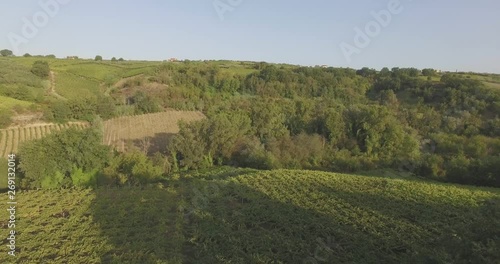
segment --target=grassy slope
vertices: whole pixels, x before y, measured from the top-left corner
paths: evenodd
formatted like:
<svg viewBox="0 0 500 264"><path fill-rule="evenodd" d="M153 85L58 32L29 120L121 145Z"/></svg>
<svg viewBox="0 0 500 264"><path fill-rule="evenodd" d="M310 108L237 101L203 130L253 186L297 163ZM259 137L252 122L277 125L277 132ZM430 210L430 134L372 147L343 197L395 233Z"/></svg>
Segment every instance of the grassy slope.
<svg viewBox="0 0 500 264"><path fill-rule="evenodd" d="M14 84L22 84L29 81L31 86L35 85L42 87L41 80L29 75L32 75L29 71L31 66L35 61L40 60L49 62L50 67L56 74L56 91L66 98L78 98L94 96L103 92L102 85L107 81L112 81L116 82L123 78L142 74L150 71L161 62L145 62L141 61L119 62L111 62L109 61L97 62L90 60L76 60L54 59L31 57L26 58L22 57L16 57L14 58L0 58L0 65L9 65L9 79L18 80Z"/></svg>
<svg viewBox="0 0 500 264"><path fill-rule="evenodd" d="M5 110L12 109L15 105L26 106L24 107L31 105L32 103L24 101L19 100L12 98L0 95L0 110Z"/></svg>
<svg viewBox="0 0 500 264"><path fill-rule="evenodd" d="M418 262L433 260L455 262L454 255L479 263L490 263L493 259L480 259L479 255L500 257L493 252L487 253L477 245L474 252L468 241L477 241L487 234L494 234L498 221L499 204L485 205L485 200L500 199L500 190L430 183L421 181L290 170L263 172L249 170L222 169L204 173L193 173L171 182L168 188L149 187L142 189L138 188L85 190L34 191L18 194L18 244L21 249L17 261L31 263L209 263L405 263L411 260ZM9 261L7 254L0 254L0 263ZM0 219L7 219L6 210L1 210ZM61 212L67 212L70 216L63 216Z"/></svg>
<svg viewBox="0 0 500 264"><path fill-rule="evenodd" d="M16 80L17 76L23 76L22 81L27 82L32 86L42 87L41 81L30 75L29 69L34 62L38 60L44 60L49 62L51 69L57 74L56 83L56 91L65 97L70 98L78 98L94 96L105 91L105 87L103 87L106 82L117 82L121 79L142 74L149 73L163 62L134 61L114 62L106 61L96 62L92 60L76 60L54 59L31 57L29 58L19 57L13 58L0 58L0 65L8 65L9 71L14 74L9 79ZM254 68L254 63L248 62L226 61L211 61L212 64L220 67L223 72L244 76L256 71ZM460 74L484 82L488 87L495 88L500 88L500 79L499 75L483 75L471 73L458 73ZM17 82L13 84L5 84L6 88L21 83ZM277 65L280 67L296 67L292 65ZM440 76L436 76L432 79L439 82ZM191 62L193 64L200 62Z"/></svg>

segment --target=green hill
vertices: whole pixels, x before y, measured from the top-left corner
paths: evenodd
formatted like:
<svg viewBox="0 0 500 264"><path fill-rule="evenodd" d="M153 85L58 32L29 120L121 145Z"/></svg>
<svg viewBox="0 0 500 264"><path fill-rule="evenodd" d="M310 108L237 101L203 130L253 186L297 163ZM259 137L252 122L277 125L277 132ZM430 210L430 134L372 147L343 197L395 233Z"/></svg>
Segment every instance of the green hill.
<svg viewBox="0 0 500 264"><path fill-rule="evenodd" d="M18 193L17 228L18 263L297 263L493 263L498 260L499 229L500 193L499 189L479 188L406 179L361 176L319 172L286 170L262 171L223 168L204 172L194 172L155 186L130 188L87 190L28 191ZM7 254L0 254L0 262L5 263L11 260ZM0 219L8 219L6 210L1 210ZM6 220L1 220L2 229L6 229Z"/></svg>

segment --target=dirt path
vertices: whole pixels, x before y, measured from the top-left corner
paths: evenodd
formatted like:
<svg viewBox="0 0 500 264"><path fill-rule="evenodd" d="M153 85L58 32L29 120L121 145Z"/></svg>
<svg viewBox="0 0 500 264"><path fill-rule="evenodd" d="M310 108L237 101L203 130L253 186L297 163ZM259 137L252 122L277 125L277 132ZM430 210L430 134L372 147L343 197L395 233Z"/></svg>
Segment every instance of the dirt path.
<svg viewBox="0 0 500 264"><path fill-rule="evenodd" d="M55 89L56 85L55 72L51 71L50 72L50 94L58 98L58 99L67 100L67 99L57 93Z"/></svg>

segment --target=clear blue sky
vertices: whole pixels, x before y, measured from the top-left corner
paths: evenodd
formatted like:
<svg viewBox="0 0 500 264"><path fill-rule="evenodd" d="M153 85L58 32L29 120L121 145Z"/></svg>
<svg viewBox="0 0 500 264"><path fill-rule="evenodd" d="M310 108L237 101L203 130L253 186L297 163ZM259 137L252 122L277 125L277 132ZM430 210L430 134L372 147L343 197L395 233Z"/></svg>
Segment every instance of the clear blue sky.
<svg viewBox="0 0 500 264"><path fill-rule="evenodd" d="M339 45L343 42L354 45L355 27L363 28L374 19L369 12L384 10L391 0L360 0L356 1L324 0L244 0L231 11L226 12L222 21L213 5L214 0L73 0L62 7L35 36L19 46L19 53L44 54L54 54L60 57L75 55L89 58L99 54L108 59L113 56L127 59L160 60L175 57L182 59L225 59L278 62L305 65L326 65L357 68L366 66L378 69L385 67L431 67L444 70L456 70L500 73L500 0L439 0L401 0L402 12L392 16L392 20L379 34L372 38L370 44L351 57L351 62L347 61ZM43 11L38 0L9 1L0 0L0 48L11 48L9 33L15 33L22 37L23 17L31 21L37 12ZM225 3L231 0L218 0Z"/></svg>

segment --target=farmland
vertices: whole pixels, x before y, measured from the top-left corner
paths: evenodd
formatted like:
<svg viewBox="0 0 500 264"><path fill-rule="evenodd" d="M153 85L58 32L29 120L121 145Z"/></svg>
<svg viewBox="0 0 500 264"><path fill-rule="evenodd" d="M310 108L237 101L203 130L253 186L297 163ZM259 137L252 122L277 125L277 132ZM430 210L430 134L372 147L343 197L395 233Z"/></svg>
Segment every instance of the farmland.
<svg viewBox="0 0 500 264"><path fill-rule="evenodd" d="M60 131L66 129L70 127L83 128L88 126L88 124L81 122L73 122L65 124L52 124L30 125L22 127L17 127L6 129L0 129L0 157L5 157L12 153L17 153L20 145L24 142L32 140L39 139L46 135L50 134L56 131Z"/></svg>
<svg viewBox="0 0 500 264"><path fill-rule="evenodd" d="M100 86L99 82L94 80L83 77L69 73L64 72L56 73L55 88L56 92L65 98L70 99L84 98L91 97L98 95L100 91Z"/></svg>
<svg viewBox="0 0 500 264"><path fill-rule="evenodd" d="M196 121L205 118L203 114L199 112L179 111L167 111L159 113L143 115L123 117L109 120L104 122L104 131L103 144L109 145L120 151L125 151L126 144L127 140L137 144L142 140L146 138L156 144L165 143L166 136L178 133L179 129L178 125L178 121L182 120L186 122ZM31 140L39 139L44 136L63 129L71 127L82 128L90 126L85 122L70 122L65 124L53 124L31 125L0 130L0 157L7 157L8 154L17 152L21 143Z"/></svg>
<svg viewBox="0 0 500 264"><path fill-rule="evenodd" d="M493 263L500 258L494 249L498 246L499 190L490 187L499 187L500 141L499 92L487 84L499 82L496 76L475 74L439 74L428 80L419 69L409 68L388 70L329 68L243 62L211 61L163 63L155 62L105 62L48 59L51 75L34 75L29 68L36 58L1 58L0 62L12 62L16 65L6 69L0 84L6 98L32 102L36 106L18 110L21 116L38 116L25 122L48 122L42 125L33 124L0 130L0 155L4 157L29 141L73 126L84 127L98 116L102 118L103 133L94 129L71 130L34 142L18 157L20 174L18 262L31 263L383 263ZM5 159L1 158L0 169L6 171ZM36 97L50 86L56 89ZM3 176L0 186L5 189L7 179ZM179 128L180 119L189 123ZM109 152L108 144L118 151ZM9 109L19 109L10 102Z"/></svg>
<svg viewBox="0 0 500 264"><path fill-rule="evenodd" d="M29 57L27 58L0 58L0 65L9 65L0 71L7 78L6 85L13 86L11 85L25 84L34 87L42 87L42 80L37 78L28 70L35 61L43 60L48 62L52 71L56 74L55 85L57 93L68 99L77 98L85 98L98 96L110 82L118 82L120 79L145 73L150 71L160 63L156 62L122 62L118 63L104 62L99 62L84 60L62 60L46 58ZM0 85L3 83L0 78ZM7 101L2 99L0 102ZM1 111L2 105L0 106Z"/></svg>
<svg viewBox="0 0 500 264"><path fill-rule="evenodd" d="M170 178L157 185L141 188L99 188L95 190L57 190L23 191L18 196L19 211L18 230L18 263L38 263L42 261L53 263L371 263L454 263L462 261L477 263L493 263L499 256L493 239L497 233L500 192L496 189L468 187L422 181L305 171L278 170L261 172L245 169L219 168L219 169L181 174L180 179ZM6 263L8 255L1 254L0 262ZM0 219L7 219L7 211L2 210ZM2 228L6 229L6 222L1 222Z"/></svg>
<svg viewBox="0 0 500 264"><path fill-rule="evenodd" d="M169 135L177 134L179 131L178 122L181 120L188 122L196 121L204 119L205 117L202 113L198 112L184 111L167 111L165 112L143 115L125 117L121 117L104 122L104 132L103 143L112 146L120 151L125 151L127 141L137 142L146 138L153 142L148 143L157 144L167 143L165 141Z"/></svg>

